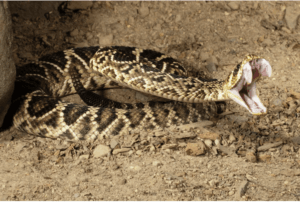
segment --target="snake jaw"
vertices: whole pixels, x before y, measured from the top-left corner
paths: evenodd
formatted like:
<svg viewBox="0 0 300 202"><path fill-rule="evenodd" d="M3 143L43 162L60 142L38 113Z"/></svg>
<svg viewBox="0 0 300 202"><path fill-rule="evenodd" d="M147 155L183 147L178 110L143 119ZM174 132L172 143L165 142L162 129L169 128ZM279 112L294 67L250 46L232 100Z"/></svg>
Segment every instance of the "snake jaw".
<svg viewBox="0 0 300 202"><path fill-rule="evenodd" d="M256 93L256 82L260 77L265 76L270 77L272 73L272 68L268 61L264 59L255 59L246 63L243 67L243 72L241 78L233 88L229 90L228 96L233 100L239 104L247 109L250 113L254 115L258 115L265 114L267 111L266 107L263 104Z"/></svg>

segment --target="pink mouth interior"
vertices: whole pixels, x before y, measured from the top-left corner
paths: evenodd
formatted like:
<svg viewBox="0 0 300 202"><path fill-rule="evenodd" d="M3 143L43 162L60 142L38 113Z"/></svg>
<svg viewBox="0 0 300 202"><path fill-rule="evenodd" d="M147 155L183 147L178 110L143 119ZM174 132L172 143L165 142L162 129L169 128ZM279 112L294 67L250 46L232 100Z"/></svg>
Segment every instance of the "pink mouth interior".
<svg viewBox="0 0 300 202"><path fill-rule="evenodd" d="M250 111L250 113L255 114L262 114L267 112L266 108L262 103L259 98L256 94L256 82L261 76L265 76L270 77L272 73L272 69L270 64L269 63L269 62L264 59L259 59L257 60L253 60L245 64L243 68L243 73L242 77L235 87L230 90L229 97L236 102Z"/></svg>

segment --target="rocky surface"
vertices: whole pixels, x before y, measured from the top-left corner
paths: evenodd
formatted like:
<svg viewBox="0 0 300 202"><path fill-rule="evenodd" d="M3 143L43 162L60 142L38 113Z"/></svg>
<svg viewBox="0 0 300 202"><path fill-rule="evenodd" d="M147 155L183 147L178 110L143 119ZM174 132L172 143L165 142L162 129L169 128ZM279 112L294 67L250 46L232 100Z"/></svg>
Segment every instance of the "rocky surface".
<svg viewBox="0 0 300 202"><path fill-rule="evenodd" d="M16 74L15 67L12 55L12 46L13 38L12 27L12 23L10 13L8 7L8 2L0 2L0 65L0 95L0 127L2 126L3 120L10 105L11 97L13 90L14 86L15 74Z"/></svg>
<svg viewBox="0 0 300 202"><path fill-rule="evenodd" d="M166 53L180 60L193 72L203 71L207 68L215 78L223 79L246 54L253 53L261 55L269 61L273 68L272 78L263 78L258 84L260 99L268 109L268 114L261 116L252 116L243 108L232 102L228 103L228 110L217 118L197 124L191 124L159 131L137 131L130 135L117 136L100 141L71 143L62 141L35 137L20 132L13 128L1 134L0 199L5 200L300 200L300 156L299 125L300 102L299 79L300 68L299 54L300 48L299 35L300 27L297 20L299 6L299 2L95 2L80 5L63 4L57 7L61 9L60 15L56 16L50 14L37 18L24 18L13 15L13 25L15 41L13 46L14 60L20 66L44 55L71 47L88 46L103 44L135 46L152 49Z"/></svg>

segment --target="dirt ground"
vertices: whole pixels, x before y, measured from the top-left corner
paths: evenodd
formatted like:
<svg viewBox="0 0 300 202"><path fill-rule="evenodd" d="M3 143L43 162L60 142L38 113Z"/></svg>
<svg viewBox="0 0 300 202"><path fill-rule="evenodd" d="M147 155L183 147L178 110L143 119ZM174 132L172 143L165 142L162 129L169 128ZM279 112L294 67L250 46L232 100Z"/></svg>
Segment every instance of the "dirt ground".
<svg viewBox="0 0 300 202"><path fill-rule="evenodd" d="M16 65L22 65L47 54L73 47L104 45L114 45L135 46L159 51L177 58L190 68L214 70L212 74L215 78L223 79L246 54L254 53L262 56L271 63L273 70L272 78L263 78L258 84L260 99L268 109L268 114L261 116L252 116L243 108L232 102L228 102L228 110L215 119L205 122L205 129L186 126L176 129L172 128L164 131L144 131L131 135L96 141L92 143L84 142L73 143L31 136L20 132L13 128L0 134L0 200L198 200L300 200L300 137L299 133L300 121L300 97L299 84L300 64L299 60L300 42L300 27L297 21L300 9L300 2L101 2L92 2L80 3L76 2L57 6L61 12L48 12L44 17L24 18L16 11L12 16L15 42L13 48ZM199 156L189 155L186 148L193 143L199 145ZM102 148L110 150L108 155L101 156Z"/></svg>

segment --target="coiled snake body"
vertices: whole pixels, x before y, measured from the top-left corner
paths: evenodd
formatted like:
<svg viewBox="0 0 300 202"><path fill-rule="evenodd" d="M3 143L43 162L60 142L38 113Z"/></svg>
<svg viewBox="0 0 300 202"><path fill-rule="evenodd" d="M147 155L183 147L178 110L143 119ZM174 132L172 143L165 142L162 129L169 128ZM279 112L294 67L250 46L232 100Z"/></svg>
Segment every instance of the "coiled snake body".
<svg viewBox="0 0 300 202"><path fill-rule="evenodd" d="M17 69L17 77L11 107L9 113L13 113L13 123L15 127L30 134L53 138L63 138L71 140L90 140L109 135L116 135L137 128L152 129L187 123L196 122L214 113L216 109L205 102L212 101L221 101L231 99L248 109L253 114L259 114L266 113L266 109L260 101L256 94L256 81L262 76L271 76L271 66L265 59L252 55L248 56L239 64L235 68L224 81L187 77L185 68L176 60L161 53L155 51L129 47L113 46L115 47L91 47L70 49L43 57L36 62L28 64ZM174 101L167 103L154 102L133 104L124 104L108 100L96 95L91 91L116 85L118 84L149 94L169 99ZM63 102L59 97L77 93L89 106Z"/></svg>

